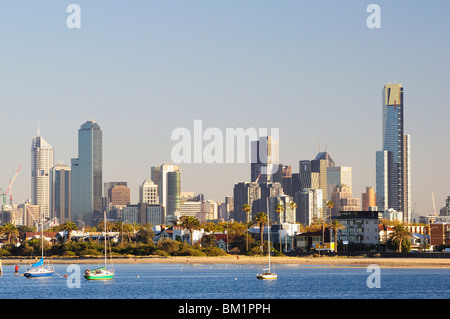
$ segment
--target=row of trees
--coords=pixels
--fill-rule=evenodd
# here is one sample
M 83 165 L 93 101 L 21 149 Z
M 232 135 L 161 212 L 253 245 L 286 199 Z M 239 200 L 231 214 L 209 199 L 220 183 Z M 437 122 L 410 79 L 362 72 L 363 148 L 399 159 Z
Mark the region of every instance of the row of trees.
M 266 212 L 258 212 L 250 222 L 249 218 L 251 210 L 251 205 L 245 204 L 241 209 L 246 213 L 247 221 L 242 223 L 234 222 L 206 223 L 202 225 L 197 218 L 190 216 L 181 217 L 178 223 L 181 227 L 190 231 L 190 243 L 193 243 L 193 230 L 202 228 L 211 233 L 227 231 L 229 247 L 239 252 L 256 253 L 255 247 L 259 247 L 259 253 L 264 253 L 265 247 L 263 233 L 269 221 Z M 122 222 L 107 222 L 107 229 L 111 231 L 116 231 L 121 233 L 121 245 L 125 244 L 138 243 L 146 245 L 153 244 L 153 238 L 155 235 L 152 230 L 151 225 L 126 224 Z M 392 247 L 396 247 L 397 251 L 409 250 L 409 241 L 411 234 L 403 224 L 398 223 L 393 226 L 394 230 L 390 238 L 386 238 L 386 242 Z M 334 235 L 335 249 L 337 249 L 337 235 L 339 230 L 345 228 L 338 220 L 334 220 L 330 223 L 327 223 L 328 218 L 318 218 L 313 220 L 312 224 L 308 226 L 301 225 L 301 232 L 308 232 L 322 230 L 322 235 L 324 238 L 324 230 L 329 227 L 333 231 Z M 13 239 L 15 242 L 20 232 L 36 230 L 28 227 L 17 227 L 12 224 L 7 223 L 0 227 L 0 234 L 7 236 L 7 243 L 11 243 Z M 49 230 L 54 232 L 67 231 L 68 235 L 68 241 L 71 242 L 71 232 L 79 229 L 75 223 L 69 221 L 61 225 L 56 226 Z M 253 224 L 260 228 L 260 240 L 257 244 L 254 239 L 249 237 L 248 230 Z M 204 239 L 197 245 L 211 248 L 212 244 L 212 238 L 204 235 Z M 104 224 L 101 220 L 96 227 L 85 229 L 89 231 L 104 231 Z M 279 215 L 281 221 L 281 216 L 285 209 L 283 205 L 278 203 L 275 210 Z M 326 205 L 329 211 L 333 208 L 334 202 L 330 201 Z M 387 228 L 388 222 L 383 220 L 382 225 Z M 291 209 L 297 208 L 293 202 L 290 205 Z M 279 252 L 281 252 L 281 239 L 279 242 Z

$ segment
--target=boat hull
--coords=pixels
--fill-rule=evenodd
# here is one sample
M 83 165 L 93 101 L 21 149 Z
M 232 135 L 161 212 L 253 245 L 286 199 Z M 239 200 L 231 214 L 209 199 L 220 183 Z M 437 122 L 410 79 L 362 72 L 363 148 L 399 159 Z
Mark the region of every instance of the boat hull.
M 27 278 L 45 278 L 52 277 L 54 271 L 37 272 L 29 271 L 27 272 L 25 272 L 24 275 Z
M 257 279 L 268 280 L 272 280 L 277 279 L 277 275 L 272 273 L 266 273 L 264 274 L 259 274 L 257 275 Z
M 110 274 L 112 275 L 86 275 L 83 277 L 87 280 L 110 280 L 114 278 L 114 274 Z
M 103 268 L 99 268 L 101 269 L 96 269 L 92 270 L 92 271 L 88 269 L 85 271 L 84 278 L 87 280 L 110 280 L 114 278 L 114 272 L 110 270 L 107 270 Z

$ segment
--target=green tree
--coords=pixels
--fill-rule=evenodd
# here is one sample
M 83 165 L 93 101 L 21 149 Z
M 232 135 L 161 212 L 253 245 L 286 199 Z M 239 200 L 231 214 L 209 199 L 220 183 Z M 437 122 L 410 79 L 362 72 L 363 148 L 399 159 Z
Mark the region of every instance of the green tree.
M 326 203 L 329 214 L 328 215 L 325 219 L 325 222 L 327 222 L 329 217 L 330 222 L 331 220 L 331 211 L 335 204 L 334 202 L 330 200 L 331 201 L 327 201 L 327 203 Z M 331 240 L 331 227 L 330 229 L 330 242 Z M 321 226 L 324 227 L 324 226 L 325 225 Z
M 391 237 L 392 241 L 398 241 L 398 252 L 402 252 L 402 244 L 403 240 L 409 241 L 412 235 L 410 231 L 402 224 L 398 224 L 394 226 L 393 234 L 392 232 Z
M 263 236 L 264 226 L 267 225 L 268 221 L 268 218 L 266 213 L 264 212 L 258 212 L 254 219 L 254 223 L 260 228 L 260 235 L 261 241 L 260 252 L 263 253 L 263 245 L 264 241 L 263 240 Z
M 193 245 L 193 230 L 200 229 L 201 225 L 200 226 L 200 222 L 196 217 L 190 216 L 182 216 L 180 219 L 181 223 L 181 227 L 189 230 L 190 232 L 190 244 Z
M 285 209 L 283 204 L 282 203 L 278 203 L 275 208 L 275 211 L 278 213 L 279 219 L 280 228 L 279 233 L 279 250 L 281 253 L 282 248 L 281 247 L 281 216 Z
M 246 223 L 247 227 L 246 234 L 246 251 L 248 251 L 248 237 L 249 219 L 249 215 L 251 211 L 251 206 L 248 204 L 244 204 L 242 208 L 242 209 L 246 214 Z
M 338 220 L 333 220 L 330 226 L 334 233 L 335 252 L 337 252 L 337 231 L 341 229 L 345 229 L 345 226 L 341 224 Z
M 0 228 L 0 233 L 6 236 L 7 236 L 7 240 L 8 244 L 11 242 L 11 238 L 16 238 L 19 236 L 19 232 L 17 228 L 14 224 L 10 223 L 5 223 L 5 225 L 1 227 Z
M 145 244 L 152 244 L 153 242 L 153 238 L 155 235 L 154 231 L 150 228 L 141 228 L 137 233 L 136 235 L 137 241 L 141 242 Z
M 67 231 L 68 235 L 68 239 L 70 242 L 71 238 L 71 234 L 73 230 L 78 230 L 78 228 L 76 224 L 70 221 L 68 221 L 64 223 L 61 228 L 63 229 L 61 230 Z

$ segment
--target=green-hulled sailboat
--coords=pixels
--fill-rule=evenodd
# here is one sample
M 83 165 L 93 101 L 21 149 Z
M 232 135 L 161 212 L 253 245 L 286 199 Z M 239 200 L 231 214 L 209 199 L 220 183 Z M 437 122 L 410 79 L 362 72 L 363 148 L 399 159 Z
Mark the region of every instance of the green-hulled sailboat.
M 115 274 L 114 269 L 112 269 L 112 267 L 108 269 L 107 266 L 107 234 L 106 215 L 106 211 L 104 214 L 105 236 L 104 240 L 105 246 L 105 263 L 104 267 L 101 267 L 90 270 L 91 269 L 86 269 L 85 271 L 84 278 L 88 280 L 109 280 L 113 279 Z

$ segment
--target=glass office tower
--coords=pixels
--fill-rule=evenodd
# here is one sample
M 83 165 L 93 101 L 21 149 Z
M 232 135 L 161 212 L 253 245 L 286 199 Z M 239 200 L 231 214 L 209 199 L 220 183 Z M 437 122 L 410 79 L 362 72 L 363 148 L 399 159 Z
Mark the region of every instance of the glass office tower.
M 72 183 L 71 187 L 72 191 L 72 214 L 74 222 L 81 221 L 88 225 L 95 226 L 101 217 L 102 209 L 102 131 L 99 125 L 93 121 L 88 121 L 80 127 L 78 134 L 78 158 L 72 159 Z
M 377 172 L 377 205 L 379 209 L 384 209 L 391 208 L 403 213 L 405 223 L 411 220 L 410 211 L 410 187 L 410 135 L 403 135 L 404 127 L 403 123 L 404 109 L 403 88 L 401 84 L 393 84 L 389 83 L 384 86 L 382 97 L 383 101 L 382 106 L 382 137 L 383 151 L 377 152 L 376 160 Z

